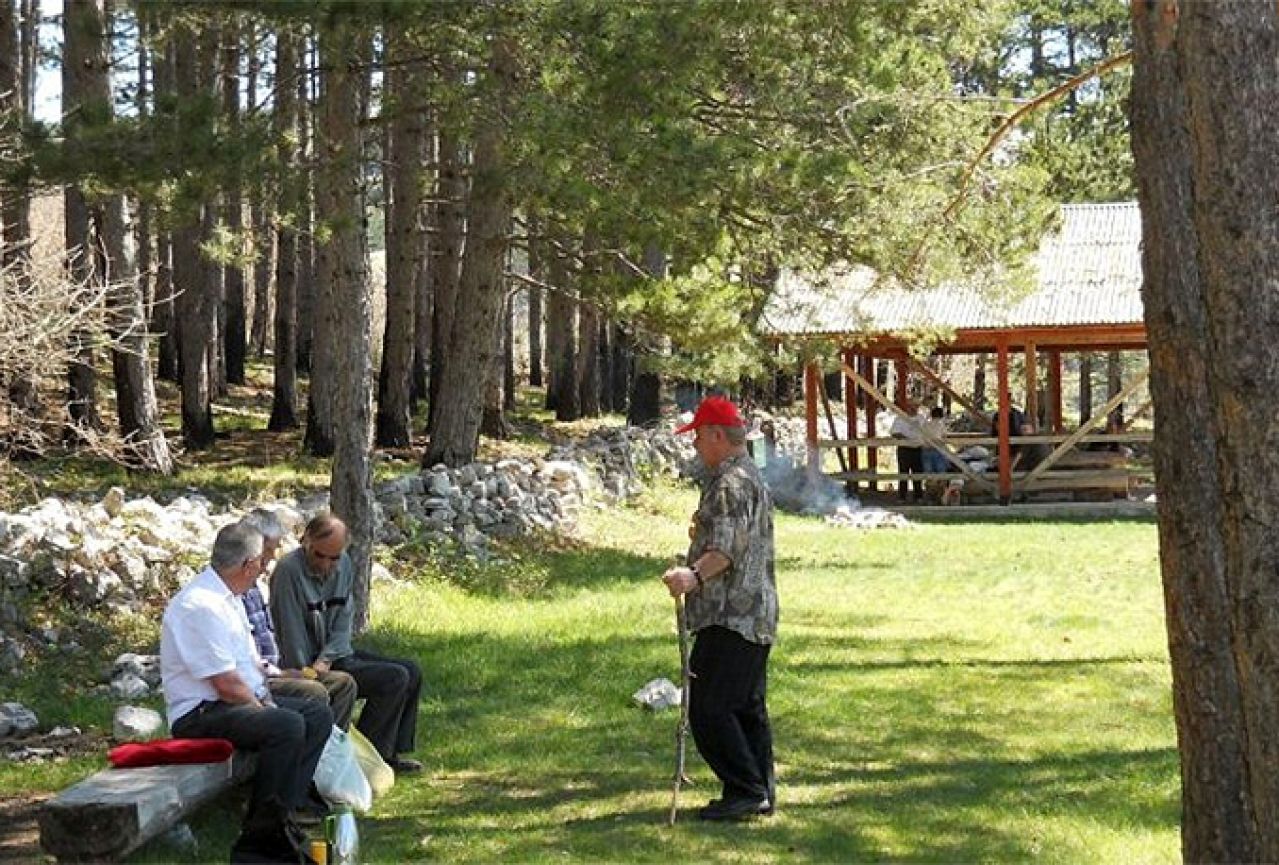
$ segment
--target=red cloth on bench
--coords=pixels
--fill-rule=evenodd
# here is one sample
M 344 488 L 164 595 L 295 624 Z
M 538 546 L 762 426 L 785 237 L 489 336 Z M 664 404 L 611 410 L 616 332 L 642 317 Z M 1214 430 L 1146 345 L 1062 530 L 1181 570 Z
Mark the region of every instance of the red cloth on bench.
M 227 739 L 212 738 L 208 739 L 168 739 L 139 743 L 127 743 L 112 748 L 107 755 L 110 763 L 117 768 L 140 767 L 158 765 L 211 763 L 222 762 L 230 758 L 234 751 L 234 744 Z

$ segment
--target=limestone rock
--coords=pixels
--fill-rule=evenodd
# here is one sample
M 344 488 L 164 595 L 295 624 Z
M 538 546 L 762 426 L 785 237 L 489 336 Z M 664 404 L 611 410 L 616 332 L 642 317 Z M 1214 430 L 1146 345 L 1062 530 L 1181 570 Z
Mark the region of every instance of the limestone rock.
M 156 737 L 163 730 L 163 719 L 159 713 L 148 708 L 125 705 L 117 708 L 113 721 L 113 737 L 119 741 L 146 741 Z
M 0 737 L 21 738 L 34 733 L 38 727 L 38 718 L 34 712 L 20 703 L 14 702 L 7 702 L 0 705 Z

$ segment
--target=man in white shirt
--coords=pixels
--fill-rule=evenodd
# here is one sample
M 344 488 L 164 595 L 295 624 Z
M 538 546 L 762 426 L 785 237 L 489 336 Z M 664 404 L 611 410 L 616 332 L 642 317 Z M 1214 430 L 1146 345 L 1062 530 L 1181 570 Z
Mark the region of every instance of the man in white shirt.
M 173 597 L 164 613 L 160 653 L 163 685 L 170 728 L 176 738 L 224 738 L 258 754 L 253 789 L 242 833 L 232 853 L 296 860 L 297 836 L 288 811 L 306 805 L 309 783 L 334 721 L 326 702 L 283 697 L 272 700 L 239 595 L 253 585 L 260 573 L 264 537 L 253 527 L 240 523 L 224 527 L 215 538 L 210 565 Z

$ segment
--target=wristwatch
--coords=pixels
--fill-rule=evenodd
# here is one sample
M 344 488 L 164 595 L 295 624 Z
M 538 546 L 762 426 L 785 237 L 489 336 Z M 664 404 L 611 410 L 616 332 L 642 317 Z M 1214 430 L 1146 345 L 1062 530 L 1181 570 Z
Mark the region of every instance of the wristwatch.
M 694 576 L 699 590 L 704 588 L 704 580 L 696 563 L 694 563 L 690 568 L 690 570 Z

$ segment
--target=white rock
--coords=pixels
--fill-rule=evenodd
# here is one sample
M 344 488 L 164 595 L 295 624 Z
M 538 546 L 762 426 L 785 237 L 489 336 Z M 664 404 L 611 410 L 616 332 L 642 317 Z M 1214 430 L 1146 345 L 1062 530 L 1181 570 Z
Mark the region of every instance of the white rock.
M 104 497 L 101 503 L 106 512 L 112 517 L 120 516 L 123 511 L 125 500 L 125 494 L 123 489 L 117 486 L 110 488 Z
M 649 681 L 632 695 L 633 701 L 639 706 L 655 711 L 661 711 L 679 706 L 681 702 L 681 690 L 668 679 L 662 677 Z
M 114 698 L 122 700 L 135 700 L 145 696 L 150 692 L 149 685 L 139 676 L 132 673 L 124 673 L 112 680 L 110 687 L 111 693 Z
M 38 718 L 34 712 L 20 703 L 14 702 L 0 703 L 0 737 L 20 738 L 35 732 L 38 727 Z
M 113 737 L 120 741 L 146 741 L 155 737 L 163 729 L 163 719 L 159 713 L 151 709 L 126 705 L 117 708 L 113 721 Z

